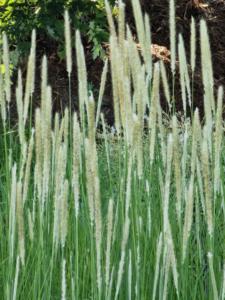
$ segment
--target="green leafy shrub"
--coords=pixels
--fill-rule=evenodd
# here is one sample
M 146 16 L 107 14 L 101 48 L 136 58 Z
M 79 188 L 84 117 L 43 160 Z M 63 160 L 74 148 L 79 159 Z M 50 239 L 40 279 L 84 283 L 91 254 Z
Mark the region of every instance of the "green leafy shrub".
M 88 0 L 32 0 L 28 1 L 22 0 L 0 0 L 0 32 L 5 31 L 10 39 L 10 44 L 12 45 L 11 58 L 14 64 L 17 64 L 18 58 L 19 56 L 27 54 L 30 46 L 30 37 L 32 29 L 36 28 L 38 34 L 41 38 L 56 42 L 58 55 L 62 58 L 64 58 L 63 34 L 64 30 L 63 14 L 65 8 L 69 10 L 73 27 L 80 30 L 88 42 L 92 44 L 92 51 L 93 57 L 103 56 L 103 50 L 101 46 L 102 42 L 108 39 L 106 14 L 105 16 L 104 0 L 98 0 L 94 1 Z M 115 0 L 110 0 L 111 5 L 115 5 Z

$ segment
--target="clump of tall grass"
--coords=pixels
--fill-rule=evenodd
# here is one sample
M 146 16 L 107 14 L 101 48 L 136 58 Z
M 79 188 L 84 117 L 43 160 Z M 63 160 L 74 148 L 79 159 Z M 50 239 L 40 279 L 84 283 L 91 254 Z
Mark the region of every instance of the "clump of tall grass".
M 193 82 L 196 60 L 196 35 L 194 18 L 191 24 L 191 75 L 190 77 L 183 38 L 179 35 L 178 48 L 176 44 L 175 12 L 174 1 L 170 1 L 171 72 L 175 81 L 175 68 L 178 57 L 184 116 L 180 120 L 175 113 L 174 82 L 170 85 L 163 62 L 153 64 L 150 52 L 151 35 L 148 15 L 143 16 L 138 0 L 132 0 L 138 38 L 143 47 L 141 60 L 128 25 L 124 21 L 124 4 L 119 1 L 119 16 L 118 35 L 108 1 L 106 7 L 110 30 L 110 61 L 105 61 L 97 105 L 87 89 L 87 72 L 84 52 L 79 31 L 76 32 L 75 43 L 79 82 L 78 90 L 79 112 L 71 112 L 72 100 L 70 93 L 70 105 L 61 116 L 52 113 L 52 91 L 48 83 L 48 68 L 47 57 L 43 57 L 41 69 L 41 103 L 35 112 L 34 123 L 29 115 L 32 110 L 32 100 L 34 88 L 36 35 L 33 30 L 31 51 L 29 56 L 25 89 L 19 69 L 16 93 L 16 101 L 18 116 L 18 125 L 16 129 L 11 127 L 8 104 L 11 100 L 11 86 L 9 69 L 9 57 L 7 37 L 3 34 L 3 55 L 1 59 L 7 68 L 5 74 L 0 74 L 1 135 L 0 224 L 0 286 L 3 299 L 124 299 L 225 299 L 225 226 L 224 125 L 222 117 L 224 92 L 221 86 L 216 96 L 213 87 L 213 76 L 210 47 L 205 21 L 200 22 L 201 55 L 204 92 L 204 102 L 205 118 L 201 122 L 197 108 L 191 119 L 187 118 L 187 104 L 193 108 Z M 113 132 L 108 128 L 101 110 L 109 62 L 111 71 L 115 124 Z M 67 57 L 66 66 L 70 82 L 72 68 L 72 55 L 69 13 L 65 12 L 65 42 Z M 160 92 L 164 92 L 168 104 L 174 108 L 169 114 L 166 123 L 160 102 Z M 100 122 L 102 126 L 102 133 L 98 128 Z

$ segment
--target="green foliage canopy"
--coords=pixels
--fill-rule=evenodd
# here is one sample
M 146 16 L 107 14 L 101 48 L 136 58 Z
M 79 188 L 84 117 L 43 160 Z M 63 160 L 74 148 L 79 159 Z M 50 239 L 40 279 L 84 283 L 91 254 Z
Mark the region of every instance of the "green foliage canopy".
M 64 32 L 64 24 L 63 19 L 64 9 L 68 9 L 70 14 L 73 29 L 79 29 L 88 41 L 92 43 L 92 53 L 94 58 L 104 55 L 101 45 L 102 42 L 107 41 L 108 37 L 107 23 L 104 4 L 104 0 L 7 0 L 0 0 L 0 32 L 6 31 L 12 46 L 13 44 L 14 63 L 16 63 L 17 57 L 24 55 L 28 52 L 30 45 L 30 37 L 32 29 L 36 28 L 38 35 L 44 38 L 47 38 L 56 42 L 58 55 L 64 58 L 64 42 L 63 38 Z M 115 0 L 111 0 L 110 4 L 115 6 Z

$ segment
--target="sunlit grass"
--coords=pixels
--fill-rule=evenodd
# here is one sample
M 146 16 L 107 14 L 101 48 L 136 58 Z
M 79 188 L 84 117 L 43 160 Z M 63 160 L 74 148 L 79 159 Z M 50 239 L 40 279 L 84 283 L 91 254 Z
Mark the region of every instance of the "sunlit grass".
M 224 124 L 222 119 L 223 103 L 223 88 L 214 96 L 210 52 L 207 30 L 204 20 L 200 23 L 203 82 L 205 89 L 204 104 L 205 118 L 200 121 L 198 109 L 192 112 L 192 119 L 186 117 L 187 106 L 192 109 L 193 95 L 190 90 L 194 83 L 188 71 L 183 40 L 179 38 L 180 79 L 182 87 L 182 100 L 184 114 L 181 118 L 171 112 L 165 117 L 160 104 L 160 83 L 161 79 L 168 104 L 175 108 L 174 91 L 170 88 L 163 63 L 152 64 L 148 47 L 150 36 L 147 16 L 143 21 L 141 11 L 136 11 L 138 36 L 144 45 L 142 63 L 133 41 L 129 28 L 125 28 L 122 4 L 118 39 L 108 5 L 107 10 L 111 33 L 110 43 L 111 51 L 110 58 L 115 119 L 115 128 L 108 127 L 100 111 L 107 69 L 107 61 L 105 65 L 97 105 L 87 90 L 87 71 L 79 32 L 76 33 L 76 50 L 79 80 L 79 114 L 68 109 L 60 116 L 52 113 L 52 92 L 47 79 L 47 58 L 43 57 L 40 108 L 36 109 L 34 119 L 30 112 L 34 88 L 35 56 L 35 31 L 33 35 L 24 94 L 21 74 L 19 70 L 16 98 L 19 125 L 12 127 L 7 104 L 12 100 L 8 73 L 0 74 L 1 131 L 0 135 L 1 167 L 0 182 L 0 283 L 2 299 L 193 299 L 225 299 L 225 259 L 224 255 L 225 239 L 225 154 Z M 69 79 L 71 72 L 71 54 L 69 18 L 65 12 L 65 41 L 68 55 L 67 68 Z M 3 62 L 7 66 L 8 49 L 7 39 L 4 35 Z M 192 20 L 192 51 L 195 51 L 195 37 Z M 191 63 L 193 73 L 196 56 L 192 52 Z M 138 2 L 133 0 L 134 8 L 140 10 Z M 173 44 L 175 31 L 173 27 L 171 38 Z M 175 73 L 174 60 L 170 66 Z

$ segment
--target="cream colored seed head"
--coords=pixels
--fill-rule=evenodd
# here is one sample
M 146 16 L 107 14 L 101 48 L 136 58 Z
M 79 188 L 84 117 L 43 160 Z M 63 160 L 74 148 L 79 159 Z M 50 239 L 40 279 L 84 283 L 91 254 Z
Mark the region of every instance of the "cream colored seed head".
M 35 67 L 36 51 L 36 31 L 34 28 L 32 31 L 31 49 L 31 50 L 30 54 L 32 58 L 32 73 L 31 71 L 32 77 L 30 91 L 31 94 L 33 94 L 35 86 Z
M 25 138 L 23 117 L 23 92 L 22 75 L 21 71 L 19 68 L 18 75 L 18 82 L 16 90 L 16 96 L 17 110 L 19 121 L 18 120 L 19 131 L 19 135 L 21 147 L 25 142 Z
M 81 137 L 80 127 L 79 123 L 77 119 L 77 115 L 78 114 L 74 113 L 73 120 L 73 183 L 72 183 L 74 191 L 74 198 L 75 210 L 75 214 L 76 218 L 78 217 L 79 209 L 79 198 L 80 190 L 79 181 L 79 177 L 81 161 L 81 148 L 80 150 L 82 140 Z
M 212 59 L 210 45 L 208 31 L 207 26 L 205 20 L 202 19 L 200 23 L 200 27 L 201 45 L 201 56 L 202 66 L 203 82 L 206 88 L 208 86 L 208 90 L 212 96 L 213 88 L 213 76 Z M 214 96 L 211 100 L 211 108 L 214 112 L 215 110 Z
M 170 110 L 171 108 L 171 98 L 169 86 L 168 81 L 165 65 L 163 61 L 161 59 L 160 64 L 161 75 L 163 86 L 163 87 L 165 95 L 169 108 Z
M 191 46 L 191 68 L 193 73 L 194 73 L 196 64 L 196 27 L 195 20 L 192 16 L 191 21 L 191 44 L 190 42 Z
M 170 4 L 169 9 L 169 16 L 170 40 L 171 61 L 171 70 L 173 74 L 175 74 L 176 60 L 176 31 L 175 14 L 175 0 L 170 0 L 169 3 Z
M 87 104 L 88 122 L 88 136 L 90 140 L 90 141 L 93 145 L 95 142 L 95 104 L 92 92 L 91 95 L 88 100 Z
M 145 54 L 146 64 L 146 70 L 149 82 L 151 81 L 152 75 L 152 56 L 153 55 L 149 54 L 149 45 L 151 45 L 152 44 L 151 39 L 151 32 L 149 16 L 146 13 L 144 17 L 145 33 L 145 47 L 146 56 Z
M 107 15 L 108 22 L 110 29 L 110 33 L 112 36 L 116 36 L 116 32 L 114 23 L 112 15 L 110 6 L 107 0 L 105 0 L 105 7 Z
M 46 96 L 46 92 L 48 81 L 48 64 L 46 55 L 44 55 L 42 60 L 41 73 L 41 109 L 44 110 L 45 110 Z
M 223 102 L 224 94 L 224 90 L 222 86 L 220 86 L 218 90 L 217 110 L 216 116 L 215 141 L 215 146 L 214 171 L 214 200 L 219 190 L 221 178 L 220 180 L 221 169 L 221 165 L 220 162 L 222 147 L 223 130 L 222 119 Z
M 87 73 L 85 59 L 84 51 L 81 40 L 80 32 L 78 31 L 76 31 L 76 49 L 77 65 L 78 73 L 79 85 L 78 89 L 79 93 L 79 107 L 81 120 L 81 124 L 83 124 L 84 112 L 84 104 L 87 104 L 88 98 L 88 90 L 87 77 Z
M 71 76 L 72 68 L 72 57 L 71 40 L 71 34 L 70 23 L 69 14 L 67 10 L 66 9 L 64 14 L 65 30 L 65 36 L 66 50 L 66 54 L 67 70 L 69 78 Z
M 100 115 L 101 107 L 102 102 L 105 88 L 107 76 L 108 68 L 108 59 L 106 59 L 104 65 L 103 71 L 101 77 L 100 89 L 99 90 L 98 102 L 96 116 L 96 120 L 95 124 L 96 128 L 98 127 L 98 123 Z
M 213 220 L 212 201 L 211 182 L 210 178 L 209 163 L 209 154 L 207 138 L 208 131 L 206 125 L 203 130 L 204 131 L 204 135 L 202 143 L 202 147 L 201 158 L 203 177 L 204 184 L 205 198 L 206 217 L 206 221 L 208 226 L 208 232 L 211 239 L 213 235 Z

